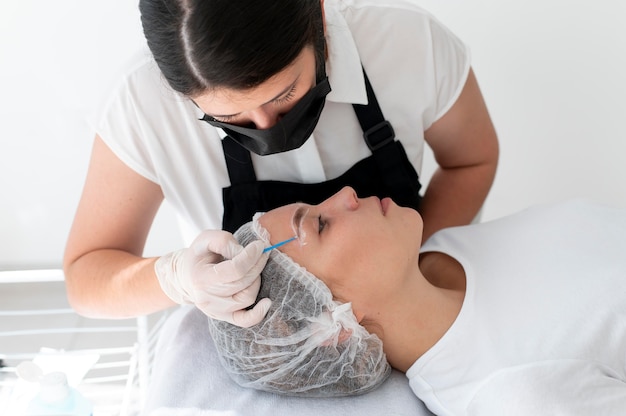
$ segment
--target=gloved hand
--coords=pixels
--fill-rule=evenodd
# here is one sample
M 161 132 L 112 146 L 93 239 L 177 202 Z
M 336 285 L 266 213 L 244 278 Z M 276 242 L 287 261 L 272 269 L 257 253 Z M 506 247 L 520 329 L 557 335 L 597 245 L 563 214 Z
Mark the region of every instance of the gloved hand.
M 244 310 L 255 302 L 261 283 L 260 273 L 267 262 L 268 255 L 262 253 L 264 246 L 263 241 L 255 241 L 244 248 L 235 239 L 231 233 L 224 231 L 208 230 L 201 233 L 188 248 L 176 251 L 159 258 L 155 264 L 155 271 L 162 289 L 173 301 L 180 304 L 193 303 L 209 317 L 228 322 L 241 327 L 250 327 L 263 320 L 272 302 L 267 298 L 260 300 L 252 310 Z

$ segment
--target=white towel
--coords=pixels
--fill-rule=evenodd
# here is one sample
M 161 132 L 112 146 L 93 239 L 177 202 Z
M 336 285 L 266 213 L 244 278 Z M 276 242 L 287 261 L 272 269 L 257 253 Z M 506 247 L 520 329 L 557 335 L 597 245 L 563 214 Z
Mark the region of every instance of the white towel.
M 158 416 L 245 416 L 253 414 L 257 416 L 320 416 L 377 416 L 381 415 L 406 416 L 433 416 L 413 393 L 403 372 L 393 371 L 391 376 L 380 388 L 361 396 L 322 399 L 287 397 L 240 387 L 231 380 L 221 366 L 208 331 L 207 318 L 197 309 L 190 307 L 181 307 L 170 316 L 164 326 L 157 346 L 150 388 L 144 415 Z

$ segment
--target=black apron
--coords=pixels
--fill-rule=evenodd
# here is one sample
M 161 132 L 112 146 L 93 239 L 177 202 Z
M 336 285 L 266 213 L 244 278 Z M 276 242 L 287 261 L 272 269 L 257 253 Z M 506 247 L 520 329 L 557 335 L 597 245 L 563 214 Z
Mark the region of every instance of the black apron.
M 345 186 L 353 187 L 359 197 L 377 196 L 380 198 L 391 197 L 397 205 L 418 209 L 421 198 L 419 193 L 421 186 L 417 173 L 409 161 L 401 143 L 395 140 L 395 134 L 389 122 L 385 120 L 367 76 L 364 71 L 368 101 L 368 105 L 353 105 L 356 114 L 364 134 L 365 141 L 373 154 L 360 161 L 339 177 L 325 182 L 306 184 L 270 180 L 264 181 L 257 181 L 249 151 L 227 136 L 222 141 L 231 186 L 223 188 L 224 213 L 222 227 L 225 231 L 234 232 L 242 225 L 250 221 L 256 212 L 265 212 L 284 205 L 296 202 L 311 204 L 318 204 L 333 195 Z

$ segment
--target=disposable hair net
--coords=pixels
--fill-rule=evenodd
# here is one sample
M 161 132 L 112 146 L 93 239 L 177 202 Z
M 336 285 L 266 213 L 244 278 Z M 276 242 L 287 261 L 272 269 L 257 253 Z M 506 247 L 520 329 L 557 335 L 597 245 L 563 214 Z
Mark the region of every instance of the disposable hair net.
M 358 323 L 349 304 L 342 304 L 334 300 L 328 287 L 320 280 L 279 250 L 272 250 L 266 266 L 261 274 L 262 282 L 257 300 L 268 297 L 272 300 L 271 308 L 262 322 L 250 328 L 241 328 L 223 321 L 209 319 L 209 327 L 222 363 L 233 380 L 241 386 L 280 394 L 313 397 L 327 397 L 363 394 L 379 386 L 389 375 L 391 370 L 384 354 L 381 341 Z M 258 223 L 259 213 L 251 222 L 244 225 L 235 234 L 235 238 L 244 246 L 259 239 L 269 243 L 269 233 Z

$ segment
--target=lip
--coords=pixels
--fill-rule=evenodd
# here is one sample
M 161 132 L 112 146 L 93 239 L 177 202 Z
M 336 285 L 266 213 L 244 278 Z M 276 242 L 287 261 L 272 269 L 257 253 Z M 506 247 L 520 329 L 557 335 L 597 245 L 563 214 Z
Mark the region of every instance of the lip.
M 386 215 L 390 205 L 392 202 L 391 198 L 387 197 L 383 199 L 380 202 L 383 213 L 383 215 Z

